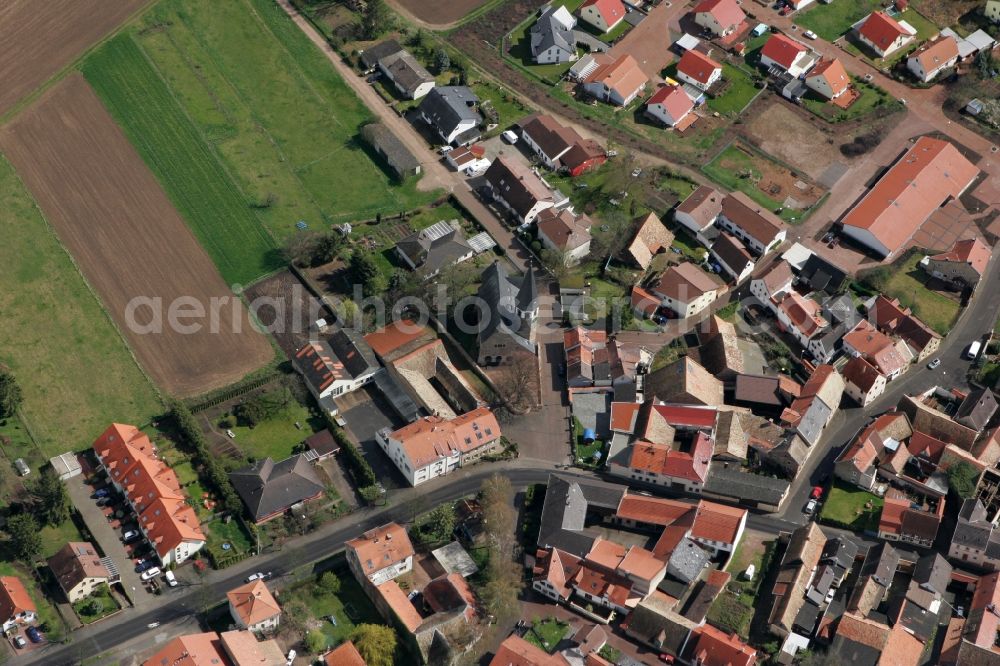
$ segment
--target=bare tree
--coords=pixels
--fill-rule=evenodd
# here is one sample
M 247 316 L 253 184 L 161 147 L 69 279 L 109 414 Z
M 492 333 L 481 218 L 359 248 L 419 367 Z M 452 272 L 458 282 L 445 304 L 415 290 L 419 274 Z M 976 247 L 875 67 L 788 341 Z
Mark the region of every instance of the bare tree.
M 516 411 L 526 410 L 532 403 L 531 397 L 537 377 L 537 366 L 533 355 L 524 354 L 516 357 L 512 363 L 503 367 L 494 383 L 497 390 L 496 397 L 501 406 Z

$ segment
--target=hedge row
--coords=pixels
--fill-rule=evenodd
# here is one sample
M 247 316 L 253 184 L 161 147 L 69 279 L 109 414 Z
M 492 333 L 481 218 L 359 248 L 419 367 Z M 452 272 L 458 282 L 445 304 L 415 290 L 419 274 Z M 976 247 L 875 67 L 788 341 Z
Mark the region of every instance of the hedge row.
M 359 493 L 365 500 L 372 501 L 378 496 L 377 483 L 377 478 L 371 466 L 358 449 L 347 437 L 339 426 L 334 423 L 327 412 L 323 410 L 330 432 L 332 433 L 347 461 Z
M 218 493 L 221 506 L 230 511 L 238 514 L 242 509 L 242 502 L 230 483 L 226 469 L 218 459 L 212 455 L 202 432 L 189 408 L 179 401 L 174 401 L 168 414 L 173 420 L 181 436 L 186 440 L 186 444 L 194 450 L 198 461 L 203 467 L 208 480 Z

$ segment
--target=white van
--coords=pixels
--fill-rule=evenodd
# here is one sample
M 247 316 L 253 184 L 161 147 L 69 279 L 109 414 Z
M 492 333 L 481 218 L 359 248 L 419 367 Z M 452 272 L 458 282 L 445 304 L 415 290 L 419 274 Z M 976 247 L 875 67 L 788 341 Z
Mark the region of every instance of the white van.
M 970 360 L 975 360 L 981 348 L 981 341 L 973 341 L 970 345 L 966 353 L 966 358 Z

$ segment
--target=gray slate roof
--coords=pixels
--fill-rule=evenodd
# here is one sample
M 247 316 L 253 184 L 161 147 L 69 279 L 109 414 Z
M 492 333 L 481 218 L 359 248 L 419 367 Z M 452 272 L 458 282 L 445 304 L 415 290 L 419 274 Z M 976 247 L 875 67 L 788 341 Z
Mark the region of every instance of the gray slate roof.
M 975 430 L 983 430 L 998 409 L 998 403 L 991 389 L 985 387 L 971 391 L 955 413 L 955 420 L 959 423 Z
M 532 56 L 534 57 L 554 46 L 558 48 L 565 53 L 565 61 L 569 60 L 575 53 L 575 40 L 572 30 L 567 28 L 552 16 L 558 8 L 548 7 L 530 30 L 530 48 Z
M 396 248 L 399 253 L 406 256 L 412 264 L 416 266 L 428 275 L 432 275 L 455 262 L 472 251 L 462 232 L 456 225 L 443 222 L 437 224 L 430 228 L 418 231 L 404 238 L 397 243 Z M 433 232 L 440 225 L 446 225 L 451 228 L 443 234 Z
M 847 273 L 843 270 L 824 259 L 814 252 L 807 260 L 798 276 L 807 283 L 814 291 L 824 291 L 831 295 L 842 291 L 847 278 Z
M 250 466 L 230 473 L 229 478 L 234 488 L 255 520 L 286 510 L 296 503 L 313 497 L 325 489 L 303 454 L 298 454 L 276 463 L 269 457 Z
M 822 434 L 823 430 L 828 422 L 832 411 L 819 396 L 816 395 L 795 429 L 810 446 L 816 444 Z
M 720 465 L 711 465 L 704 488 L 706 492 L 729 497 L 739 500 L 745 500 L 773 505 L 779 504 L 786 493 L 790 484 L 786 481 L 741 471 L 732 466 L 727 468 Z
M 353 329 L 341 328 L 334 332 L 328 340 L 330 348 L 343 365 L 347 372 L 354 378 L 375 370 L 380 367 L 375 354 L 365 339 Z
M 691 539 L 684 537 L 671 554 L 667 568 L 667 574 L 687 584 L 691 583 L 699 577 L 703 568 L 711 559 L 708 553 Z
M 556 475 L 550 475 L 541 515 L 539 534 L 537 543 L 541 548 L 555 547 L 581 557 L 588 553 L 595 540 L 594 536 L 583 533 L 588 506 L 609 510 L 616 510 L 625 491 L 624 487 L 598 481 L 572 480 Z
M 484 270 L 478 295 L 486 305 L 489 311 L 482 316 L 489 316 L 487 321 L 482 322 L 478 334 L 479 340 L 486 340 L 499 331 L 507 334 L 529 351 L 534 352 L 533 345 L 529 342 L 530 338 L 531 320 L 518 316 L 517 311 L 519 307 L 532 301 L 536 288 L 533 273 L 530 269 L 527 277 L 521 279 L 510 277 L 503 263 L 496 261 Z
M 360 59 L 366 70 L 370 71 L 376 67 L 379 61 L 386 57 L 403 50 L 399 43 L 394 39 L 390 39 L 366 49 L 360 54 Z
M 381 123 L 371 123 L 364 126 L 361 131 L 362 137 L 372 145 L 385 159 L 398 176 L 402 177 L 407 173 L 417 170 L 420 166 L 419 160 L 392 131 L 389 127 Z
M 379 61 L 379 65 L 392 79 L 396 86 L 412 97 L 419 86 L 425 83 L 433 83 L 435 79 L 408 51 L 400 51 L 384 58 Z
M 420 112 L 444 135 L 448 135 L 457 128 L 462 121 L 471 120 L 478 125 L 482 120 L 480 114 L 472 108 L 479 100 L 470 88 L 463 86 L 438 86 L 425 96 L 419 107 Z
M 862 578 L 872 576 L 882 587 L 888 587 L 891 583 L 900 562 L 900 556 L 897 550 L 885 541 L 870 548 L 866 555 L 860 574 Z

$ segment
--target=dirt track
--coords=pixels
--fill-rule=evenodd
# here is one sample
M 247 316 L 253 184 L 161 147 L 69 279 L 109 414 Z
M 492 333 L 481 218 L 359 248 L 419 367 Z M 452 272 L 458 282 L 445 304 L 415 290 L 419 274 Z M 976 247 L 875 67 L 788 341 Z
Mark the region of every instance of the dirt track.
M 10 159 L 59 236 L 129 342 L 141 365 L 166 392 L 180 397 L 198 394 L 231 383 L 272 359 L 273 351 L 266 339 L 250 327 L 245 307 L 237 300 L 220 309 L 218 332 L 208 330 L 207 317 L 200 332 L 183 334 L 165 325 L 160 333 L 143 334 L 129 329 L 125 311 L 130 300 L 138 296 L 162 298 L 163 323 L 167 323 L 167 307 L 176 297 L 189 296 L 209 309 L 212 298 L 230 296 L 230 291 L 153 176 L 81 75 L 73 74 L 48 92 L 0 132 L 0 148 Z M 138 310 L 133 318 L 143 324 L 149 322 L 148 310 Z M 72 350 L 58 350 L 63 354 L 72 355 Z
M 33 0 L 4 0 L 0 5 L 0 116 L 10 109 L 15 103 L 70 63 L 96 42 L 111 32 L 150 0 L 51 0 L 44 2 Z
M 451 25 L 472 11 L 485 4 L 487 0 L 393 0 L 392 4 L 402 9 L 422 23 L 441 29 Z

